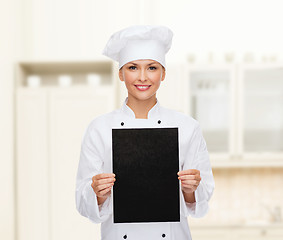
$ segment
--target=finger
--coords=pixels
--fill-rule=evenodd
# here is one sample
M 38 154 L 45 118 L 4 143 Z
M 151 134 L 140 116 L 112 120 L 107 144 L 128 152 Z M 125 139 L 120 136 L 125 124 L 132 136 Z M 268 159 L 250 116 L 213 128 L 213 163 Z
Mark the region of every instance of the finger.
M 192 191 L 194 190 L 194 186 L 188 185 L 182 185 L 182 189 L 184 189 Z
M 94 179 L 97 179 L 95 180 L 107 178 L 115 177 L 115 174 L 111 173 L 102 173 L 100 174 L 96 175 L 95 174 Z
M 182 184 L 182 188 L 191 189 L 192 190 L 196 190 L 198 186 L 189 184 Z
M 190 175 L 191 173 L 193 175 L 201 173 L 200 172 L 200 171 L 196 169 L 186 169 L 188 170 L 179 171 L 177 174 L 180 176 L 188 174 Z
M 177 178 L 181 180 L 186 180 L 191 179 L 192 180 L 196 178 L 196 175 L 182 175 Z
M 111 190 L 112 186 L 110 187 L 109 187 L 103 190 L 98 193 L 101 197 L 102 196 L 106 194 Z
M 202 178 L 198 175 L 181 175 L 183 176 L 179 176 L 178 179 L 181 180 L 193 180 L 200 181 L 201 179 Z
M 109 187 L 111 187 L 115 184 L 113 183 L 107 183 L 109 184 L 104 184 L 96 186 L 96 189 L 98 192 L 103 190 Z
M 95 185 L 99 185 L 108 183 L 112 183 L 116 181 L 117 180 L 113 177 L 109 178 L 106 178 L 98 180 L 93 181 L 95 182 Z
M 199 185 L 199 181 L 195 180 L 188 180 L 184 181 L 181 181 L 182 184 L 186 184 L 198 186 Z
M 96 180 L 107 178 L 115 177 L 115 174 L 111 173 L 103 173 L 101 174 L 96 175 L 91 179 Z

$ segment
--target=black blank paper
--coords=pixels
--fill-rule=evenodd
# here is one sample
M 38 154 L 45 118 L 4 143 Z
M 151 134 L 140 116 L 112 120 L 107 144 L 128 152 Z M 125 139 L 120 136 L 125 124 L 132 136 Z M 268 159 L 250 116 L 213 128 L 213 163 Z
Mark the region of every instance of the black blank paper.
M 136 129 L 112 129 L 113 168 L 113 171 L 116 175 L 116 181 L 113 188 L 113 201 L 114 223 L 147 222 L 173 222 L 180 221 L 179 183 L 177 173 L 179 170 L 179 161 L 178 128 L 138 128 Z

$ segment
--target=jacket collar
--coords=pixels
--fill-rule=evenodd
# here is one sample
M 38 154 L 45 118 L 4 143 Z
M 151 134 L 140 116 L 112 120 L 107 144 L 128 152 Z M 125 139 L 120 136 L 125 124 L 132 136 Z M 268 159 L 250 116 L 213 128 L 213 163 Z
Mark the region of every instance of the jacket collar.
M 148 118 L 146 119 L 154 119 L 158 117 L 159 115 L 160 108 L 160 104 L 157 98 L 156 99 L 156 104 L 150 109 L 148 113 Z M 121 109 L 121 113 L 122 113 L 128 116 L 129 118 L 136 119 L 134 111 L 127 105 L 128 97 L 126 97 L 126 98 Z

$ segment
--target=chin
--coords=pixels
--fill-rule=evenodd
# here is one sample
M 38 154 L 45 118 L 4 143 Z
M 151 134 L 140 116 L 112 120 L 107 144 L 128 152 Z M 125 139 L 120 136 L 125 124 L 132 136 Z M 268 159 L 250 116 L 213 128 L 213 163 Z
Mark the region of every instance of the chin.
M 151 96 L 153 95 L 149 96 L 134 96 L 137 100 L 144 101 L 148 100 L 152 98 L 155 98 L 155 96 Z

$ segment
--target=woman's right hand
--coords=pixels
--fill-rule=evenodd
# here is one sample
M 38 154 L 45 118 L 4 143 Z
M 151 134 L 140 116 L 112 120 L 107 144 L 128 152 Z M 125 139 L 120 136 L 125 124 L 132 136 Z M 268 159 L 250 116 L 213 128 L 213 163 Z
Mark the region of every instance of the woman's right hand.
M 101 174 L 100 174 L 93 176 L 91 185 L 97 197 L 98 203 L 99 205 L 103 203 L 111 193 L 111 191 L 110 191 L 116 180 L 115 178 L 115 174 L 111 173 L 103 173 Z

